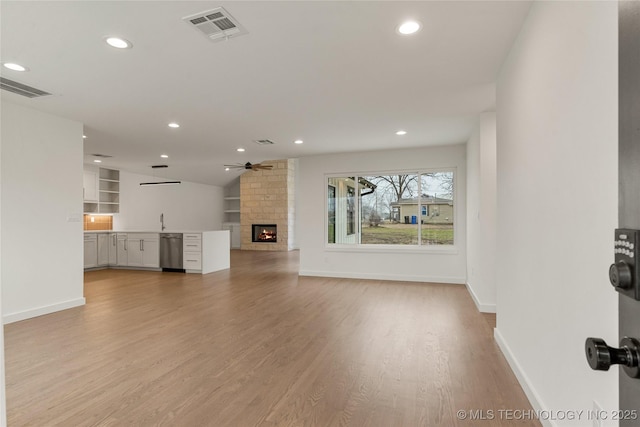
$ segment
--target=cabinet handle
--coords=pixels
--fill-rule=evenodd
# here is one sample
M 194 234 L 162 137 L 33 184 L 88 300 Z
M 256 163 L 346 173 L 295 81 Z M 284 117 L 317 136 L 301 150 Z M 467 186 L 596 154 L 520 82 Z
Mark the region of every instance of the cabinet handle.
M 140 250 L 143 251 L 144 251 L 144 240 L 141 239 L 140 242 Z
M 116 238 L 117 240 L 115 233 L 112 237 L 114 238 L 112 238 L 113 242 L 113 246 L 115 247 L 117 242 Z
M 124 240 L 124 250 L 127 251 L 128 240 Z

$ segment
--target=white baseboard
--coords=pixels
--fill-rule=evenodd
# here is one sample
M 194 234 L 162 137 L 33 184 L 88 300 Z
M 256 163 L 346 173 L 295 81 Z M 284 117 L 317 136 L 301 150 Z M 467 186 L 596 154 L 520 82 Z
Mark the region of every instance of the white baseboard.
M 3 324 L 7 324 L 35 317 L 52 313 L 71 308 L 84 305 L 86 301 L 84 297 L 45 306 L 9 314 L 3 316 Z
M 496 304 L 485 304 L 481 302 L 475 293 L 471 284 L 467 282 L 466 285 L 467 289 L 471 296 L 477 308 L 480 312 L 487 313 L 495 313 L 497 312 L 496 308 Z
M 494 337 L 498 345 L 520 384 L 534 410 L 539 411 L 546 410 L 546 407 L 543 403 L 539 395 L 531 384 L 530 380 L 513 354 L 509 346 L 499 330 L 495 327 L 494 332 Z M 546 427 L 557 427 L 557 424 L 551 420 L 545 419 L 539 419 L 541 424 Z
M 437 283 L 460 284 L 465 284 L 466 279 L 462 277 L 430 276 L 423 276 L 385 275 L 366 273 L 340 272 L 303 270 L 299 270 L 299 276 L 329 277 L 336 278 L 359 279 L 387 280 L 390 281 L 399 281 L 422 282 Z

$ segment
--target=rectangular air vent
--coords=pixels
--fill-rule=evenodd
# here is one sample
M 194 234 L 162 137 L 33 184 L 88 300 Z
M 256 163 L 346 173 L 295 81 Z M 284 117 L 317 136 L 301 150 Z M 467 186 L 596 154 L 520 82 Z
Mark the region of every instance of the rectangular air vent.
M 272 141 L 267 139 L 261 139 L 259 140 L 254 140 L 255 143 L 259 145 L 273 145 L 276 143 Z
M 245 34 L 248 32 L 221 6 L 212 10 L 202 12 L 182 18 L 189 25 L 206 35 L 212 41 L 219 41 Z
M 29 98 L 34 98 L 43 96 L 52 95 L 50 93 L 25 85 L 3 77 L 0 77 L 0 88 Z

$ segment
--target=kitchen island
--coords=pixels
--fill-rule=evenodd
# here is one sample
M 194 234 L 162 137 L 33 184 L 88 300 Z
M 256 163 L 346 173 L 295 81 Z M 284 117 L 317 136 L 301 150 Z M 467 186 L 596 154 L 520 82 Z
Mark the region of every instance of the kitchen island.
M 84 231 L 84 269 L 88 270 L 102 268 L 120 268 L 162 271 L 160 260 L 160 235 L 164 233 L 181 234 L 183 238 L 182 250 L 183 268 L 187 273 L 205 274 L 230 268 L 230 230 L 200 231 L 166 230 L 162 232 L 143 230 L 117 231 L 113 229 L 103 231 Z

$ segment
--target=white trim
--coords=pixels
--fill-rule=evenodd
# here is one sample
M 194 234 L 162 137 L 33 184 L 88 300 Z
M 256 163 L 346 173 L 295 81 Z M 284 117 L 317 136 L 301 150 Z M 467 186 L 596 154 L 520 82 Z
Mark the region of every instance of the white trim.
M 328 252 L 362 253 L 386 253 L 390 254 L 409 253 L 435 254 L 458 255 L 459 251 L 457 247 L 453 245 L 428 245 L 421 246 L 415 245 L 386 245 L 364 244 L 325 244 L 324 250 Z
M 479 299 L 475 293 L 471 284 L 468 281 L 466 284 L 467 289 L 471 296 L 478 310 L 483 313 L 497 313 L 496 304 L 487 304 L 481 303 Z
M 14 313 L 5 315 L 3 317 L 3 324 L 7 324 L 39 316 L 48 314 L 67 309 L 84 305 L 86 304 L 86 298 L 82 297 L 76 299 L 36 308 Z
M 366 279 L 392 281 L 426 282 L 429 283 L 443 283 L 465 285 L 465 277 L 432 276 L 422 276 L 384 275 L 367 273 L 349 272 L 316 271 L 309 270 L 299 270 L 299 276 L 331 277 L 334 278 L 361 279 Z
M 498 329 L 494 328 L 494 337 L 499 347 L 506 359 L 534 410 L 539 411 L 545 410 L 546 405 L 544 405 L 540 396 L 531 383 L 528 377 L 515 357 L 506 341 Z M 539 419 L 541 424 L 546 427 L 557 427 L 557 424 L 547 419 Z

